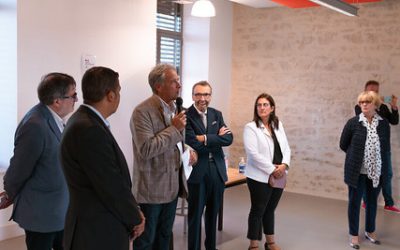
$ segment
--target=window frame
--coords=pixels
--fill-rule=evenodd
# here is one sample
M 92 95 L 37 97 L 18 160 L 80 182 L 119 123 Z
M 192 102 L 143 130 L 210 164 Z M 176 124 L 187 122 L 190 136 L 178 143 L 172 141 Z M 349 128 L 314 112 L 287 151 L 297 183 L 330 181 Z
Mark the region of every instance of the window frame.
M 183 6 L 169 1 L 161 0 L 157 0 L 156 27 L 156 63 L 162 63 L 161 42 L 163 37 L 171 39 L 175 41 L 178 40 L 180 43 L 179 50 L 180 50 L 179 54 L 179 58 L 176 57 L 175 49 L 174 54 L 173 65 L 176 67 L 178 75 L 181 76 L 183 47 Z M 167 30 L 168 29 L 163 29 L 158 26 L 159 14 L 170 16 L 175 20 L 174 25 L 170 27 L 176 29 L 176 26 L 180 27 L 179 31 Z M 159 9 L 163 9 L 165 12 L 169 11 L 175 15 L 168 14 L 164 13 L 159 13 Z M 167 4 L 172 4 L 165 9 L 165 6 L 158 6 Z M 177 25 L 177 19 L 181 22 Z M 168 10 L 169 7 L 172 8 Z

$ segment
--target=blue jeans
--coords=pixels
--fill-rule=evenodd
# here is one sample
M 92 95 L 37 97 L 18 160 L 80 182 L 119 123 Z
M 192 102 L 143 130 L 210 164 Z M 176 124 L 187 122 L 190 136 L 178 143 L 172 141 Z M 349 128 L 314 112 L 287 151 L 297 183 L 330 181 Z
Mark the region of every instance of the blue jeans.
M 360 204 L 364 193 L 365 193 L 366 199 L 365 225 L 365 231 L 369 233 L 375 232 L 376 223 L 375 225 L 377 210 L 377 199 L 381 188 L 380 184 L 377 188 L 374 188 L 371 180 L 364 173 L 359 176 L 358 184 L 356 188 L 354 187 L 348 186 L 348 200 L 349 198 L 348 210 L 349 234 L 353 236 L 358 236 L 359 232 L 359 226 Z
M 170 243 L 170 239 L 172 234 L 172 230 L 176 212 L 177 202 L 177 198 L 171 202 L 162 204 L 140 204 L 141 209 L 146 219 L 145 229 L 142 235 L 133 242 L 133 250 L 169 250 Z

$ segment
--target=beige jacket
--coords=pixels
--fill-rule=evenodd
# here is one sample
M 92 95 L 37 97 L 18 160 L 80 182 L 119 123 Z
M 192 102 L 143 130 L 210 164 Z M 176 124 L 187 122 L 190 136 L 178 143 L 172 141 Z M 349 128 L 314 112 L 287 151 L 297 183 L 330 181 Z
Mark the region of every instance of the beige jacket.
M 159 96 L 153 95 L 137 106 L 133 112 L 130 122 L 133 144 L 134 163 L 133 168 L 133 193 L 139 203 L 144 203 L 157 204 L 170 202 L 178 196 L 179 184 L 179 170 L 181 166 L 180 151 L 176 145 L 183 140 L 182 134 L 172 125 L 168 126 L 165 121 Z

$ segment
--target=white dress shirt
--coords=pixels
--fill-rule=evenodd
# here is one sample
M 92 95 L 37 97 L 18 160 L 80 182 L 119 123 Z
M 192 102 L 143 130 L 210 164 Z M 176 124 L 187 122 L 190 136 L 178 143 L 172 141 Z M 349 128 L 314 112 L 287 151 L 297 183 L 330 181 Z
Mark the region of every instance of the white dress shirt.
M 52 115 L 54 119 L 56 124 L 62 134 L 65 125 L 65 121 L 53 110 L 48 106 L 47 107 L 48 109 Z

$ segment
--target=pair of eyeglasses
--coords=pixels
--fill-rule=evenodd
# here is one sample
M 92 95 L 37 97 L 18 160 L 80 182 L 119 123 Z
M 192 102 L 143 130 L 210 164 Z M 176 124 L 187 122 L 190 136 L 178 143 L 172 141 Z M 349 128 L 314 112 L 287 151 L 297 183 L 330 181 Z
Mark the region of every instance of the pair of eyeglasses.
M 363 101 L 359 101 L 359 105 L 367 104 L 371 104 L 373 102 L 369 100 L 365 100 Z
M 64 96 L 60 98 L 65 99 L 70 99 L 70 98 L 74 100 L 75 101 L 79 100 L 78 99 L 76 91 L 73 95 L 69 96 Z
M 197 93 L 193 94 L 193 95 L 198 98 L 201 97 L 206 97 L 207 98 L 211 96 L 211 94 L 209 93 Z
M 271 105 L 268 103 L 258 103 L 256 104 L 257 108 L 265 107 L 269 107 Z

